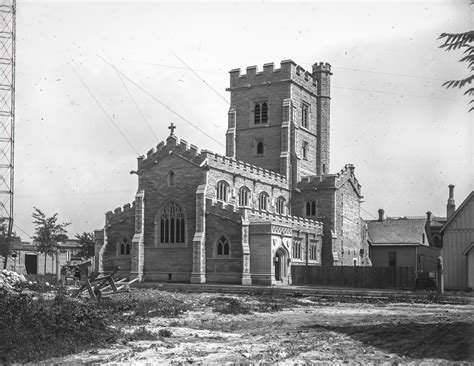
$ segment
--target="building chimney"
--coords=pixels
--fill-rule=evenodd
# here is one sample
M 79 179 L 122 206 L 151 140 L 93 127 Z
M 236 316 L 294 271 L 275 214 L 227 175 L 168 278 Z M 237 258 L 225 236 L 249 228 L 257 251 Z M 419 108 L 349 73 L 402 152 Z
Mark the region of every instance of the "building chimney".
M 454 198 L 454 185 L 450 184 L 449 187 L 449 197 L 447 203 L 447 219 L 452 216 L 456 208 Z
M 430 225 L 431 223 L 432 213 L 431 211 L 427 211 L 426 213 L 427 217 L 427 224 Z
M 380 222 L 384 221 L 384 211 L 383 209 L 379 209 L 378 211 L 379 217 L 378 221 Z

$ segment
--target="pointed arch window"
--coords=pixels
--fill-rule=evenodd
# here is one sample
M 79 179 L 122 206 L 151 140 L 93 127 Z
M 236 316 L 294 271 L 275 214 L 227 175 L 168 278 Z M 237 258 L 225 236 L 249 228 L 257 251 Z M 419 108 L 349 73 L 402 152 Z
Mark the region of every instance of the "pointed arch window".
M 313 201 L 308 201 L 306 204 L 306 216 L 317 216 L 317 205 L 316 201 L 315 201 L 311 200 Z
M 219 181 L 217 184 L 216 191 L 217 189 L 217 200 L 227 202 L 228 198 L 229 185 L 224 181 Z
M 228 239 L 224 236 L 221 236 L 217 242 L 216 247 L 216 253 L 217 257 L 230 257 L 230 243 Z
M 120 255 L 130 255 L 131 253 L 131 248 L 130 244 L 127 239 L 128 238 L 124 238 L 121 240 L 120 247 Z
M 170 170 L 168 174 L 168 186 L 174 186 L 175 184 L 175 174 L 173 170 Z
M 244 207 L 248 207 L 249 205 L 250 189 L 244 186 L 240 188 L 239 193 L 239 206 Z
M 170 202 L 165 206 L 161 215 L 159 219 L 159 239 L 160 244 L 181 244 L 185 243 L 185 220 L 184 215 L 180 207 L 174 202 Z
M 263 139 L 259 139 L 257 140 L 256 153 L 258 155 L 264 155 L 264 143 Z
M 259 210 L 263 210 L 264 211 L 268 210 L 268 194 L 265 192 L 261 192 L 259 196 Z
M 284 214 L 285 212 L 285 205 L 286 201 L 284 197 L 280 196 L 277 200 L 276 211 L 278 214 Z

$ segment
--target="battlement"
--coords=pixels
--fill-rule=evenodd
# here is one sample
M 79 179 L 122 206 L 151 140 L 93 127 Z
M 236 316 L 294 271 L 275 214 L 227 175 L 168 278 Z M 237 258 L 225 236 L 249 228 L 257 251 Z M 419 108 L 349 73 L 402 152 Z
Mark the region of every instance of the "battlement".
M 255 179 L 257 179 L 264 183 L 271 184 L 277 184 L 275 185 L 286 187 L 288 183 L 286 177 L 276 172 L 241 161 L 230 158 L 216 153 L 217 154 L 208 155 L 207 160 L 208 166 L 224 170 L 232 174 L 236 174 Z
M 135 202 L 134 200 L 131 204 L 129 203 L 126 204 L 122 207 L 115 208 L 113 211 L 108 211 L 106 214 L 106 223 L 112 223 L 118 222 L 127 218 L 135 215 Z
M 241 74 L 240 68 L 234 69 L 230 71 L 230 86 L 229 90 L 236 88 L 249 88 L 255 85 L 265 84 L 269 85 L 275 82 L 288 81 L 292 80 L 300 85 L 313 92 L 316 93 L 317 81 L 313 76 L 313 74 L 297 64 L 291 60 L 281 61 L 279 70 L 274 68 L 274 63 L 268 63 L 263 65 L 263 71 L 258 71 L 257 66 L 250 66 L 246 68 L 246 74 Z
M 161 141 L 156 147 L 149 150 L 145 156 L 140 156 L 138 159 L 138 167 L 139 169 L 157 162 L 158 160 L 171 153 L 175 153 L 195 162 L 195 163 L 199 164 L 211 153 L 204 150 L 201 152 L 199 148 L 192 144 L 188 144 L 188 142 L 182 139 L 180 141 L 176 136 L 172 135 L 167 138 L 165 142 Z
M 147 152 L 146 157 L 139 157 L 139 169 L 155 164 L 158 160 L 169 154 L 177 154 L 199 165 L 206 161 L 208 166 L 227 171 L 232 174 L 239 174 L 258 179 L 265 183 L 274 184 L 287 187 L 287 181 L 286 177 L 275 172 L 241 161 L 237 160 L 206 150 L 200 150 L 194 145 L 190 145 L 184 140 L 180 140 L 175 136 L 168 136 L 166 143 L 161 142 L 157 145 L 156 149 L 152 149 Z
M 348 180 L 353 186 L 358 195 L 361 196 L 361 186 L 355 176 L 354 172 L 355 168 L 353 164 L 346 164 L 340 171 L 335 174 L 322 175 L 318 175 L 305 177 L 297 184 L 297 188 L 301 190 L 316 189 L 328 188 L 332 188 L 336 189 L 340 187 Z
M 303 217 L 297 216 L 285 215 L 252 209 L 246 208 L 244 210 L 246 219 L 252 222 L 271 222 L 275 224 L 287 225 L 291 226 L 295 230 L 299 230 L 303 229 L 308 230 L 313 230 L 317 232 L 322 233 L 323 224 L 321 222 Z
M 331 71 L 331 65 L 328 63 L 321 62 L 313 64 L 312 70 L 313 68 L 313 73 L 326 72 L 332 74 Z

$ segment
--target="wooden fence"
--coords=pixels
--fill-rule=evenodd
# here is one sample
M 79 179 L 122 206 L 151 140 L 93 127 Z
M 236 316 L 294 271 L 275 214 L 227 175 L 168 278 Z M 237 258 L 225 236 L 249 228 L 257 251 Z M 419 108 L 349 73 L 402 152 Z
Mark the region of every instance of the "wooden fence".
M 358 288 L 380 288 L 403 289 L 411 289 L 415 288 L 415 273 L 413 268 L 409 267 L 372 267 L 350 266 L 292 266 L 291 269 L 293 285 L 313 285 L 342 286 Z

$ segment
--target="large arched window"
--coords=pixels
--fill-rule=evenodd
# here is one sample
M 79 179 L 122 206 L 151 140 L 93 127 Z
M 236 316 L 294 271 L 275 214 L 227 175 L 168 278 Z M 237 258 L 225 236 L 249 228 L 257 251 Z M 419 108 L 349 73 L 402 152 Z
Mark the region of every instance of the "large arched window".
M 180 244 L 185 243 L 185 220 L 184 215 L 180 207 L 174 202 L 169 202 L 164 208 L 159 220 L 159 236 L 161 244 Z
M 284 214 L 285 212 L 285 205 L 286 201 L 284 197 L 280 196 L 279 198 L 278 196 L 276 207 L 276 212 L 279 214 Z
M 261 192 L 259 196 L 259 210 L 268 210 L 268 194 L 265 192 Z
M 216 253 L 217 257 L 229 257 L 230 255 L 230 243 L 228 239 L 224 236 L 221 236 L 217 242 L 216 245 Z
M 239 193 L 239 206 L 244 207 L 248 207 L 249 205 L 250 189 L 244 186 L 240 188 Z
M 227 202 L 228 196 L 229 185 L 224 181 L 219 181 L 217 184 L 216 191 L 217 189 L 217 200 L 221 200 L 222 201 Z
M 317 216 L 317 203 L 314 201 L 308 201 L 306 204 L 306 216 Z

